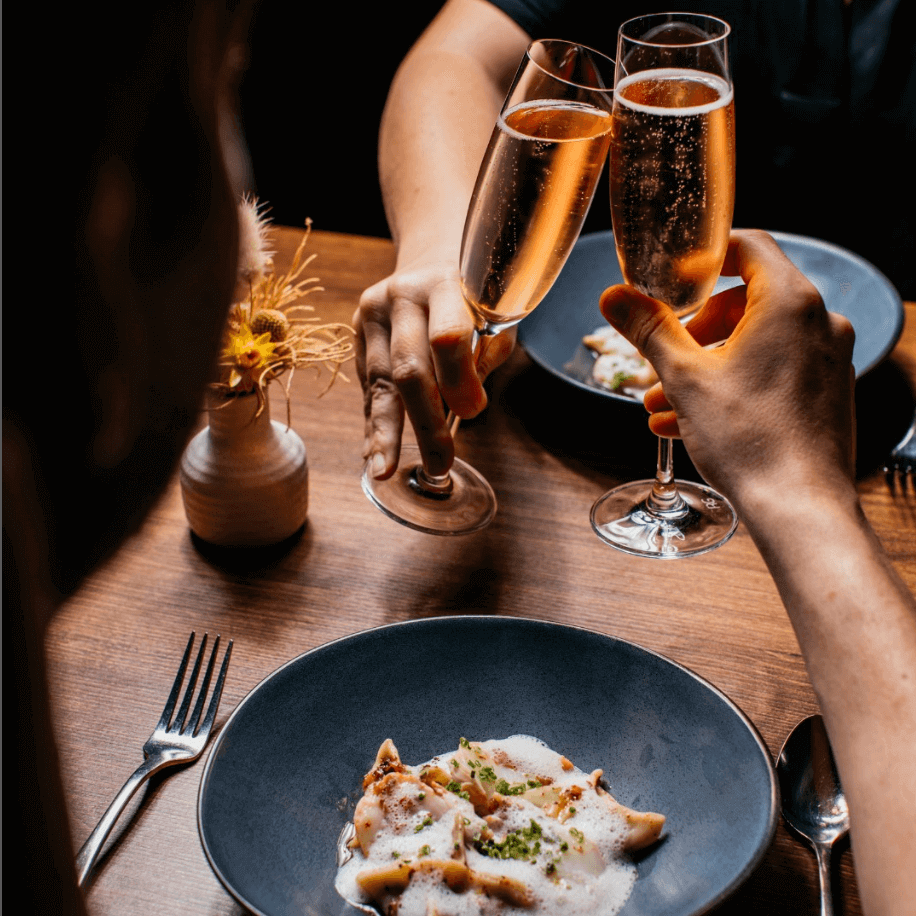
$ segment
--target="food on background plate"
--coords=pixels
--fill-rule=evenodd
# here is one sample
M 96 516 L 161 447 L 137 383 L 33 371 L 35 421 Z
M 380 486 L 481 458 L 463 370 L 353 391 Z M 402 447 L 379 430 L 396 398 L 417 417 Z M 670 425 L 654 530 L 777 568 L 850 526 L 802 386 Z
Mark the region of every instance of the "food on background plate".
M 628 854 L 657 842 L 666 819 L 660 814 L 634 811 L 618 803 L 601 784 L 602 770 L 587 774 L 534 737 L 517 735 L 501 740 L 470 742 L 462 738 L 457 749 L 417 766 L 404 765 L 390 738 L 382 744 L 373 767 L 363 780 L 364 794 L 355 808 L 351 858 L 338 871 L 336 886 L 343 897 L 377 906 L 382 913 L 400 916 L 492 916 L 505 914 L 613 916 L 624 905 L 636 880 L 636 869 Z
M 615 392 L 627 394 L 635 398 L 641 399 L 647 389 L 658 381 L 658 377 L 653 368 L 630 342 L 609 325 L 604 325 L 583 338 L 583 345 L 596 354 L 592 371 L 592 382 L 598 386 Z

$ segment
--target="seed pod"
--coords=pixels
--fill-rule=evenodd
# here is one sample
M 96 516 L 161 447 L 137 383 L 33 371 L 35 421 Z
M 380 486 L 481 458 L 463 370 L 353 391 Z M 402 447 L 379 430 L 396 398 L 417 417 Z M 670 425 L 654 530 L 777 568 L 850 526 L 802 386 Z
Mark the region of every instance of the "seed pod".
M 272 342 L 277 343 L 285 340 L 290 328 L 290 321 L 284 313 L 275 309 L 262 309 L 254 315 L 251 324 L 252 333 L 256 336 L 269 332 Z

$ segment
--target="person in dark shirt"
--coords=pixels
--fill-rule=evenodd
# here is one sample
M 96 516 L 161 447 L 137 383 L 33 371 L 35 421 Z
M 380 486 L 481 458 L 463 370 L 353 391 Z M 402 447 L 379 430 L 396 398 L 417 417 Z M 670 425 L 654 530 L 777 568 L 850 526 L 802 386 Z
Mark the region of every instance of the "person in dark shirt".
M 916 607 L 863 515 L 853 480 L 854 416 L 851 326 L 828 312 L 817 293 L 764 232 L 734 232 L 725 269 L 748 284 L 708 307 L 686 331 L 662 305 L 622 286 L 607 290 L 601 302 L 605 316 L 653 362 L 662 381 L 646 397 L 653 431 L 681 435 L 698 471 L 733 502 L 767 563 L 794 627 L 824 716 L 850 806 L 855 862 L 864 909 L 871 916 L 908 913 L 916 896 L 916 849 L 906 839 L 916 816 L 911 770 L 916 748 Z M 443 473 L 452 462 L 453 444 L 445 423 L 446 408 L 471 418 L 487 404 L 482 381 L 512 350 L 509 333 L 487 340 L 476 367 L 471 348 L 473 322 L 460 292 L 458 261 L 465 214 L 484 149 L 508 85 L 532 37 L 565 37 L 614 55 L 617 26 L 629 14 L 647 12 L 619 2 L 609 12 L 582 0 L 548 16 L 551 0 L 449 0 L 395 74 L 382 121 L 379 154 L 380 179 L 397 256 L 394 272 L 364 292 L 356 315 L 359 372 L 365 395 L 365 456 L 375 477 L 389 477 L 396 468 L 406 412 L 431 473 Z M 702 10 L 719 14 L 734 26 L 739 224 L 818 235 L 853 247 L 890 274 L 907 295 L 911 203 L 904 201 L 906 149 L 912 150 L 913 33 L 899 27 L 902 3 L 808 3 L 809 16 L 798 17 L 796 3 L 740 3 L 750 20 L 733 16 L 735 5 L 711 0 Z M 843 56 L 861 41 L 882 59 L 865 87 Z M 863 25 L 869 12 L 892 14 L 878 40 Z M 705 351 L 690 332 L 706 343 L 730 337 L 723 347 Z M 772 373 L 774 351 L 780 352 L 784 372 Z M 846 41 L 839 56 L 829 37 Z
M 355 318 L 361 349 L 361 376 L 366 392 L 366 455 L 374 476 L 389 477 L 396 467 L 405 411 L 412 424 L 429 471 L 440 474 L 452 463 L 453 443 L 444 422 L 448 407 L 467 419 L 482 411 L 487 399 L 480 381 L 511 352 L 512 334 L 487 340 L 475 370 L 470 348 L 472 326 L 457 283 L 457 260 L 466 209 L 481 158 L 508 85 L 531 38 L 555 37 L 580 42 L 614 57 L 619 23 L 648 10 L 629 0 L 597 5 L 587 0 L 450 0 L 404 60 L 392 84 L 380 130 L 379 170 L 390 230 L 399 250 L 395 273 L 367 291 Z M 687 0 L 678 7 L 717 15 L 733 25 L 730 48 L 735 90 L 737 146 L 737 186 L 734 225 L 807 235 L 839 244 L 866 258 L 889 277 L 905 299 L 916 298 L 916 243 L 911 172 L 916 156 L 916 31 L 906 26 L 903 0 L 707 0 Z M 610 226 L 607 201 L 597 197 L 585 229 Z
M 803 234 L 841 245 L 869 260 L 895 284 L 904 299 L 916 299 L 916 218 L 905 197 L 916 152 L 916 31 L 904 19 L 913 13 L 902 0 L 690 0 L 673 6 L 679 11 L 707 13 L 730 23 L 729 51 L 735 92 L 738 169 L 734 225 Z M 588 0 L 490 0 L 533 37 L 554 35 L 587 45 L 615 57 L 617 28 L 624 20 L 657 10 L 629 0 L 597 6 Z

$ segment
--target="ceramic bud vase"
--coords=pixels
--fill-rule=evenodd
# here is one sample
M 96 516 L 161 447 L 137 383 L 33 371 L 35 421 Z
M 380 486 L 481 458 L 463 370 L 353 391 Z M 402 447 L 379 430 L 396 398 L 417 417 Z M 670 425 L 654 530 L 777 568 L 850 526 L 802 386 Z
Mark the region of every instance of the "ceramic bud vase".
M 308 505 L 308 472 L 305 444 L 292 428 L 271 419 L 269 401 L 258 416 L 258 398 L 254 393 L 232 397 L 212 397 L 209 409 L 209 426 L 195 436 L 188 445 L 180 464 L 180 483 L 186 513 L 191 530 L 204 541 L 221 547 L 256 547 L 276 544 L 292 536 L 305 524 Z

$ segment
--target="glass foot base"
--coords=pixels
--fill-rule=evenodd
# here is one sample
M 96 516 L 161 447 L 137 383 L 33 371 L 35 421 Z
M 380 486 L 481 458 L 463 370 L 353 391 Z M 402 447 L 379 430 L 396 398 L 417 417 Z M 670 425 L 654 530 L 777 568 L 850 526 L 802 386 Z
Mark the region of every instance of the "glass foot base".
M 494 492 L 484 477 L 472 467 L 459 459 L 455 460 L 450 470 L 451 488 L 447 491 L 428 492 L 417 479 L 417 472 L 421 467 L 419 449 L 415 446 L 402 446 L 399 466 L 394 475 L 386 480 L 373 479 L 365 468 L 361 480 L 363 490 L 372 503 L 390 518 L 406 526 L 426 533 L 446 536 L 471 534 L 488 526 L 496 514 L 497 504 Z
M 592 526 L 600 538 L 615 548 L 633 555 L 666 559 L 675 559 L 704 553 L 722 545 L 731 537 L 737 526 L 737 517 L 730 503 L 716 491 L 702 484 L 679 480 L 675 482 L 683 504 L 680 509 L 656 513 L 648 508 L 647 501 L 654 484 L 654 480 L 644 480 L 623 485 L 608 492 L 595 503 L 591 512 Z

